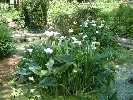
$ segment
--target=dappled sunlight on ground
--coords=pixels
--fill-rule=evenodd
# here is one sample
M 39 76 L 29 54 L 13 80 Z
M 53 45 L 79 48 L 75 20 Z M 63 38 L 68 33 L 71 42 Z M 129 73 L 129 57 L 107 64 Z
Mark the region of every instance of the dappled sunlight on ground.
M 18 62 L 18 55 L 13 55 L 9 58 L 5 59 L 5 60 L 0 62 L 0 78 L 1 78 L 10 74 L 11 71 L 12 73 L 12 71 L 15 67 Z
M 6 60 L 0 61 L 0 100 L 12 100 L 8 98 L 11 98 L 11 91 L 12 93 L 11 85 L 13 84 L 11 80 L 12 80 L 11 77 L 12 77 L 11 73 L 17 65 L 17 64 L 19 61 L 20 54 L 21 54 L 24 49 L 24 46 L 30 44 L 28 43 L 21 43 L 16 45 L 16 50 L 15 54 L 14 54 L 8 58 L 4 59 Z M 18 100 L 22 100 L 24 99 L 20 99 Z

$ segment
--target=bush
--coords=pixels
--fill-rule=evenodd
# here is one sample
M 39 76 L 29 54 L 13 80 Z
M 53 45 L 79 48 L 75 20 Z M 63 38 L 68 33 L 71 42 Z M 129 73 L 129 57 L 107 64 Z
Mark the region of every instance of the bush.
M 25 27 L 28 27 L 32 29 L 41 29 L 45 28 L 45 27 L 47 23 L 47 18 L 48 4 L 48 0 L 23 0 L 21 4 L 21 15 L 24 20 L 25 24 Z
M 116 48 L 118 43 L 115 36 L 112 34 L 114 33 L 109 30 L 109 26 L 106 24 L 104 20 L 101 20 L 100 18 L 96 20 L 87 20 L 83 23 L 82 23 L 81 27 L 82 26 L 80 30 L 80 32 L 82 35 L 86 35 L 87 39 L 86 37 L 86 41 L 89 41 L 87 40 L 91 41 L 89 42 L 96 41 L 100 42 L 100 50 L 103 50 L 104 48 L 111 47 Z
M 12 52 L 14 48 L 13 43 L 13 39 L 11 35 L 11 32 L 5 24 L 1 23 L 0 24 L 0 59 L 2 59 L 10 55 Z
M 106 99 L 110 99 L 114 97 L 116 100 L 116 96 L 111 94 L 113 93 L 110 90 L 110 86 L 111 80 L 113 80 L 114 75 L 113 77 L 114 68 L 109 65 L 108 61 L 113 58 L 112 54 L 112 50 L 115 45 L 115 38 L 109 33 L 108 29 L 105 25 L 101 25 L 101 21 L 97 20 L 98 21 L 94 20 L 90 22 L 90 23 L 86 21 L 80 27 L 82 33 L 76 34 L 77 35 L 62 36 L 58 36 L 54 37 L 52 36 L 47 40 L 46 41 L 40 40 L 35 43 L 30 45 L 26 47 L 24 54 L 18 65 L 18 67 L 15 72 L 16 78 L 20 83 L 28 85 L 27 92 L 23 93 L 25 94 L 29 94 L 27 98 L 34 98 L 38 95 L 41 97 L 37 99 L 44 99 L 46 94 L 50 95 L 48 96 L 55 95 L 55 96 L 62 95 L 66 95 L 64 96 L 73 95 L 77 95 L 78 98 L 83 100 L 86 98 L 91 99 L 93 98 L 89 97 L 89 93 L 95 93 L 98 99 L 100 98 L 99 95 L 101 95 Z M 84 93 L 88 93 L 88 97 L 84 97 Z M 97 29 L 98 27 L 95 26 L 99 26 L 98 23 L 102 26 Z M 31 93 L 30 90 L 34 90 Z M 100 31 L 104 30 L 104 32 Z M 110 41 L 111 45 L 109 43 Z M 32 86 L 31 88 L 29 87 Z
M 98 16 L 97 15 L 98 9 L 94 8 L 91 8 L 90 5 L 84 6 L 82 6 L 75 4 L 70 5 L 74 7 L 72 9 L 71 7 L 71 12 L 67 11 L 63 11 L 56 13 L 54 17 L 53 18 L 53 23 L 55 28 L 59 30 L 61 30 L 59 31 L 63 34 L 61 35 L 68 35 L 69 31 L 70 30 L 72 29 L 74 34 L 80 33 L 79 32 L 80 25 L 83 24 L 81 23 L 88 19 L 97 19 Z
M 133 38 L 133 18 L 132 20 L 133 16 L 133 8 L 129 5 L 128 4 L 126 5 L 127 4 L 123 5 L 121 4 L 118 9 L 116 9 L 112 12 L 115 12 L 114 19 L 114 24 L 113 22 L 112 26 L 117 33 L 120 37 Z

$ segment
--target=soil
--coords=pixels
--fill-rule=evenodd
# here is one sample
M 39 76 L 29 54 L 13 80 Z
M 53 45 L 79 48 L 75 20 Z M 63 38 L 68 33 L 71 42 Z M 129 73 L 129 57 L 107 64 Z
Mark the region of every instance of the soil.
M 17 54 L 16 54 L 12 55 L 12 56 L 8 58 L 3 61 L 0 61 L 0 79 L 2 79 L 7 76 L 11 75 L 11 73 L 16 66 L 19 60 L 19 55 Z

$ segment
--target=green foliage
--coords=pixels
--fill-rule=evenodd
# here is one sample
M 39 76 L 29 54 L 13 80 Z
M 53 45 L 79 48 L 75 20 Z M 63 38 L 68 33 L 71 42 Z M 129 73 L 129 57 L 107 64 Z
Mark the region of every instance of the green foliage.
M 90 8 L 92 7 L 89 5 L 85 6 L 81 6 L 76 3 L 73 3 L 68 6 L 65 7 L 68 7 L 67 10 L 63 10 L 58 12 L 53 16 L 52 17 L 53 22 L 55 29 L 57 29 L 64 35 L 68 35 L 69 31 L 70 30 L 72 29 L 74 34 L 76 34 L 80 32 L 79 27 L 80 29 L 80 25 L 83 24 L 81 23 L 88 19 L 95 19 L 99 16 L 97 16 L 98 9 L 94 8 Z
M 45 27 L 47 23 L 47 16 L 48 4 L 48 0 L 23 0 L 21 4 L 21 12 L 22 18 L 23 18 L 25 23 L 25 27 L 27 27 L 33 29 L 41 29 L 45 28 Z
M 80 33 L 83 34 L 83 37 L 88 37 L 84 39 L 87 41 L 87 40 L 91 41 L 89 42 L 96 41 L 100 42 L 100 46 L 101 46 L 100 50 L 104 49 L 105 46 L 105 48 L 108 47 L 113 47 L 113 48 L 117 47 L 117 41 L 115 36 L 113 36 L 113 33 L 109 30 L 109 26 L 106 24 L 104 20 L 96 19 L 98 20 L 87 20 L 83 23 L 82 24 L 81 26 L 83 27 L 80 29 Z
M 91 0 L 95 2 L 99 2 L 110 3 L 115 2 L 119 2 L 121 0 Z M 129 0 L 127 0 L 127 1 L 128 1 Z
M 126 37 L 133 38 L 133 18 L 132 20 L 133 16 L 133 9 L 130 5 L 126 4 L 128 5 L 124 4 L 126 5 L 121 4 L 118 9 L 116 9 L 112 12 L 116 12 L 114 16 L 114 22 L 112 26 L 116 31 L 117 32 L 119 36 L 124 37 Z
M 8 18 L 15 19 L 19 18 L 18 17 L 18 11 L 17 11 L 13 9 L 10 9 L 6 10 L 0 10 L 0 21 L 4 22 L 5 23 Z
M 82 26 L 80 26 L 81 33 L 74 35 L 66 36 L 58 36 L 54 37 L 52 36 L 47 40 L 40 40 L 26 47 L 24 54 L 18 65 L 18 67 L 15 72 L 16 78 L 20 83 L 30 85 L 28 86 L 33 85 L 32 88 L 28 87 L 29 91 L 25 93 L 30 95 L 30 97 L 34 97 L 36 95 L 40 95 L 40 99 L 44 99 L 44 95 L 48 94 L 49 95 L 56 95 L 54 96 L 63 95 L 75 95 L 79 98 L 86 99 L 86 98 L 90 98 L 89 95 L 93 93 L 100 93 L 106 95 L 106 98 L 110 99 L 110 98 L 114 97 L 110 91 L 110 84 L 114 77 L 113 75 L 114 69 L 108 63 L 109 60 L 112 59 L 112 47 L 115 47 L 115 45 L 111 45 L 107 42 L 109 42 L 113 44 L 113 42 L 115 38 L 107 31 L 102 32 L 99 30 L 108 30 L 108 28 L 104 26 L 100 27 L 103 29 L 97 29 L 98 22 L 102 23 L 98 20 L 94 20 L 89 23 L 87 21 L 82 23 Z M 84 93 L 88 93 L 88 96 L 84 96 Z M 98 34 L 95 29 L 96 29 L 100 32 Z M 30 90 L 34 90 L 31 93 Z M 91 28 L 90 30 L 90 25 L 92 25 Z M 95 25 L 97 26 L 93 25 L 92 24 L 97 24 Z
M 11 35 L 11 32 L 5 24 L 1 23 L 0 24 L 0 59 L 2 59 L 10 55 L 12 52 L 14 48 L 13 43 L 13 39 Z

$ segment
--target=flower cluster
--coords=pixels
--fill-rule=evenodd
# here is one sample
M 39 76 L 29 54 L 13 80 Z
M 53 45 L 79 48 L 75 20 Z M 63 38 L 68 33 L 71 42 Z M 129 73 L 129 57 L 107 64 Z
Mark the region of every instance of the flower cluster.
M 44 49 L 44 51 L 48 54 L 50 54 L 54 51 L 50 48 L 46 48 L 48 49 Z

